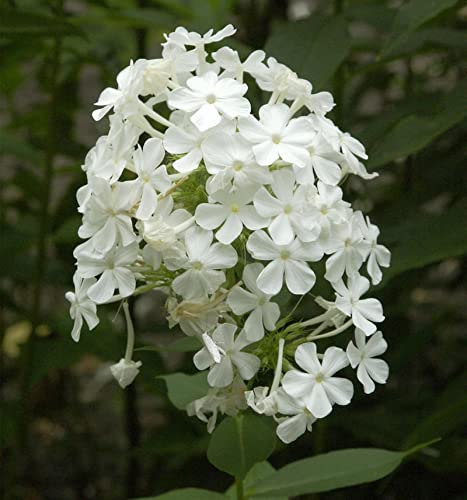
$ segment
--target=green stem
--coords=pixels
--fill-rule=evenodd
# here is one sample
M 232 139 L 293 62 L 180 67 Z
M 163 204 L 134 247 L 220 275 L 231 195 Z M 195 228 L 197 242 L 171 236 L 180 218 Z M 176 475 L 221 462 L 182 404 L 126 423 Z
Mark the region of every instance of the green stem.
M 244 492 L 244 488 L 242 479 L 238 478 L 235 479 L 236 490 L 237 500 L 245 500 Z

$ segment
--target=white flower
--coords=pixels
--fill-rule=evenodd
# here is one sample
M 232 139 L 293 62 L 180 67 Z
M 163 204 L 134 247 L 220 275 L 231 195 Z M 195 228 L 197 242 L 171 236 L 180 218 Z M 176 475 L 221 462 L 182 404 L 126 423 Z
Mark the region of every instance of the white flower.
M 184 273 L 176 277 L 172 283 L 173 290 L 178 294 L 187 299 L 202 297 L 208 294 L 214 293 L 222 284 L 225 280 L 225 273 L 220 269 L 227 269 L 233 267 L 237 262 L 237 254 L 231 246 L 216 243 L 212 245 L 213 235 L 212 231 L 207 231 L 199 227 L 194 226 L 186 231 L 185 236 L 186 256 L 180 266 L 171 264 L 170 257 L 165 259 L 166 266 L 170 269 L 181 267 L 187 270 Z
M 281 290 L 285 277 L 285 282 L 290 292 L 294 294 L 301 295 L 305 294 L 314 286 L 316 278 L 315 274 L 306 263 L 306 261 L 316 261 L 320 259 L 322 255 L 320 247 L 310 244 L 303 244 L 297 238 L 287 245 L 277 245 L 263 230 L 253 232 L 247 242 L 247 248 L 249 252 L 255 259 L 271 261 L 260 274 L 257 280 L 258 287 L 265 293 L 271 295 L 276 295 Z
M 207 187 L 209 193 L 230 187 L 232 181 L 235 188 L 245 188 L 255 185 L 260 185 L 269 183 L 271 179 L 271 175 L 268 168 L 262 167 L 257 164 L 250 143 L 244 139 L 237 133 L 232 133 L 233 131 L 222 131 L 207 138 L 201 145 L 207 171 L 214 176 L 208 180 Z
M 380 301 L 374 298 L 361 299 L 360 297 L 368 291 L 370 284 L 368 279 L 357 274 L 349 277 L 347 281 L 347 288 L 344 284 L 342 280 L 332 284 L 336 291 L 336 307 L 347 316 L 351 316 L 354 325 L 361 330 L 367 335 L 373 334 L 376 330 L 375 322 L 378 323 L 384 321 L 383 309 Z
M 270 57 L 267 60 L 267 67 L 264 66 L 263 70 L 254 75 L 258 86 L 263 90 L 268 91 L 282 95 L 287 98 L 293 98 L 290 92 L 291 88 L 298 80 L 297 74 L 285 65 L 277 62 L 276 58 Z
M 196 32 L 189 32 L 185 27 L 177 27 L 176 30 L 168 35 L 164 35 L 168 43 L 171 42 L 180 46 L 185 46 L 204 47 L 204 45 L 220 41 L 225 38 L 233 35 L 237 31 L 230 23 L 222 29 L 215 33 L 214 33 L 213 29 L 208 30 L 203 36 Z
M 277 392 L 276 396 L 277 412 L 283 415 L 287 415 L 287 417 L 278 418 L 279 424 L 276 430 L 276 433 L 283 443 L 289 444 L 304 434 L 307 430 L 311 432 L 313 423 L 318 419 L 309 411 L 303 399 L 293 398 L 286 393 L 282 387 Z
M 266 56 L 263 50 L 257 50 L 252 52 L 243 63 L 241 61 L 237 52 L 228 47 L 223 47 L 212 54 L 214 60 L 225 70 L 222 76 L 226 76 L 234 78 L 242 79 L 244 71 L 253 75 L 263 72 L 266 68 L 262 62 Z
M 171 116 L 171 122 L 174 124 L 167 129 L 164 138 L 164 147 L 170 153 L 178 155 L 183 154 L 184 156 L 174 161 L 173 166 L 178 172 L 184 173 L 188 173 L 196 169 L 203 157 L 202 148 L 204 143 L 212 134 L 216 134 L 221 131 L 225 130 L 228 135 L 233 134 L 235 130 L 235 123 L 229 120 L 224 119 L 214 128 L 202 132 L 187 119 L 185 114 L 181 111 L 174 111 Z
M 90 238 L 95 249 L 105 253 L 117 243 L 127 246 L 137 238 L 134 233 L 130 215 L 130 211 L 136 200 L 136 193 L 132 182 L 117 182 L 112 185 L 102 178 L 95 177 L 90 180 L 91 195 L 85 205 L 85 212 L 83 218 L 83 223 L 78 232 L 81 238 Z
M 237 375 L 231 384 L 225 388 L 210 388 L 207 395 L 188 404 L 186 409 L 189 416 L 196 415 L 199 419 L 207 424 L 207 430 L 210 434 L 214 429 L 216 424 L 218 413 L 234 416 L 238 414 L 240 410 L 245 410 L 247 407 L 245 400 L 244 394 L 246 387 L 242 379 Z
M 133 243 L 125 247 L 116 247 L 111 250 L 105 255 L 99 254 L 81 254 L 78 258 L 78 267 L 77 271 L 80 276 L 84 278 L 90 278 L 102 274 L 95 284 L 90 287 L 87 293 L 90 299 L 99 304 L 104 303 L 112 297 L 115 289 L 118 289 L 122 297 L 126 297 L 131 295 L 135 289 L 136 281 L 134 274 L 128 267 L 134 263 L 138 255 L 138 247 L 137 243 Z
M 387 344 L 383 337 L 381 332 L 377 332 L 366 342 L 364 333 L 360 330 L 356 328 L 355 335 L 356 347 L 351 340 L 348 345 L 346 352 L 352 368 L 357 368 L 357 377 L 364 387 L 364 391 L 367 395 L 375 391 L 375 387 L 374 381 L 380 384 L 385 384 L 389 374 L 389 366 L 385 361 L 373 358 L 384 353 L 387 348 Z
M 76 272 L 73 278 L 75 289 L 74 293 L 70 291 L 65 294 L 65 298 L 70 302 L 70 315 L 74 322 L 73 328 L 71 334 L 74 341 L 79 342 L 80 334 L 83 323 L 83 318 L 87 325 L 90 331 L 91 330 L 96 327 L 99 322 L 96 312 L 96 304 L 88 297 L 87 293 L 89 289 L 96 281 L 92 278 L 83 280 Z
M 168 99 L 169 106 L 192 114 L 190 119 L 200 131 L 204 131 L 219 124 L 223 116 L 232 119 L 241 116 L 245 116 L 249 115 L 251 108 L 249 101 L 242 96 L 247 92 L 247 84 L 241 84 L 235 80 L 230 78 L 224 78 L 220 79 L 214 72 L 210 71 L 202 75 L 189 78 L 186 84 L 188 88 L 182 88 L 172 91 Z
M 306 407 L 315 417 L 322 418 L 331 413 L 333 404 L 348 405 L 353 395 L 353 385 L 349 380 L 332 376 L 337 372 L 349 364 L 345 351 L 336 347 L 329 347 L 325 352 L 321 364 L 317 355 L 316 343 L 309 342 L 299 345 L 295 353 L 295 360 L 299 367 L 303 369 L 306 373 L 296 370 L 289 371 L 283 376 L 282 385 L 286 393 L 294 398 L 303 400 Z
M 305 117 L 290 119 L 290 110 L 286 104 L 271 104 L 262 106 L 259 111 L 259 121 L 252 116 L 240 119 L 238 126 L 241 135 L 254 144 L 253 151 L 257 160 L 260 165 L 270 165 L 280 158 L 286 162 L 302 167 L 306 165 L 309 155 L 306 148 L 313 138 L 314 131 Z
M 287 169 L 281 169 L 273 172 L 273 178 L 271 184 L 271 188 L 275 196 L 274 198 L 266 188 L 262 187 L 256 194 L 254 198 L 254 206 L 258 213 L 263 217 L 272 218 L 272 223 L 268 226 L 268 230 L 275 243 L 282 245 L 287 245 L 297 236 L 304 242 L 316 240 L 320 230 L 320 226 L 316 225 L 304 209 L 306 191 L 300 187 L 295 191 L 295 178 L 293 172 Z
M 196 300 L 182 300 L 179 303 L 175 297 L 169 297 L 166 304 L 168 315 L 168 321 L 170 329 L 177 323 L 184 333 L 189 336 L 197 335 L 201 336 L 204 332 L 212 330 L 218 323 L 223 314 L 227 309 L 224 303 L 218 300 L 215 295 L 211 298 L 203 297 Z
M 93 176 L 101 177 L 112 183 L 116 181 L 120 176 L 125 168 L 126 160 L 122 158 L 116 161 L 113 157 L 107 136 L 102 136 L 97 140 L 96 145 L 88 152 L 83 166 L 83 170 Z
M 337 281 L 342 278 L 344 272 L 349 276 L 358 272 L 368 253 L 368 246 L 364 240 L 361 228 L 361 212 L 355 212 L 350 220 L 346 221 L 340 225 L 334 226 L 331 238 L 327 243 L 326 253 L 333 253 L 326 261 L 326 271 L 325 278 L 332 283 Z
M 195 222 L 188 210 L 180 209 L 173 210 L 174 204 L 172 197 L 168 196 L 159 201 L 156 209 L 151 218 L 142 221 L 142 234 L 144 239 L 152 249 L 158 252 L 162 252 L 173 247 L 186 230 Z
M 237 286 L 231 290 L 227 299 L 227 303 L 234 313 L 238 315 L 250 314 L 244 324 L 244 328 L 247 338 L 252 341 L 257 341 L 264 337 L 264 327 L 268 330 L 273 330 L 280 316 L 280 310 L 278 305 L 270 300 L 272 296 L 264 293 L 257 287 L 257 280 L 264 268 L 263 264 L 257 263 L 246 265 L 243 272 L 243 280 L 248 290 L 242 288 Z
M 237 190 L 231 193 L 224 191 L 218 191 L 211 194 L 210 198 L 217 203 L 203 203 L 198 206 L 195 213 L 196 222 L 205 229 L 212 230 L 222 225 L 221 229 L 217 231 L 216 238 L 222 243 L 229 244 L 235 240 L 241 233 L 244 225 L 251 230 L 255 230 L 267 226 L 269 219 L 261 217 L 250 203 L 253 199 L 256 189 L 247 188 L 242 190 Z
M 321 228 L 320 237 L 321 241 L 328 242 L 328 238 L 332 232 L 339 224 L 343 224 L 352 213 L 349 203 L 342 200 L 342 190 L 336 186 L 331 186 L 318 181 L 316 190 L 313 186 L 310 186 L 307 194 L 310 198 L 309 201 L 310 205 L 309 209 L 316 224 Z
M 165 166 L 159 166 L 165 156 L 165 152 L 160 139 L 152 138 L 147 140 L 142 149 L 139 145 L 133 155 L 134 170 L 139 177 L 134 182 L 141 196 L 139 205 L 135 215 L 139 219 L 148 219 L 154 212 L 157 206 L 158 198 L 158 193 L 163 193 L 171 187 L 172 183 L 169 177 Z
M 118 89 L 110 88 L 106 88 L 100 95 L 98 101 L 94 104 L 102 109 L 95 110 L 92 114 L 94 120 L 98 121 L 108 113 L 113 107 L 115 112 L 119 112 L 126 117 L 136 113 L 138 108 L 138 94 L 143 90 L 142 66 L 145 66 L 141 62 L 133 63 L 133 60 L 129 66 L 125 68 L 118 74 L 117 79 Z
M 381 230 L 375 225 L 370 223 L 369 219 L 367 216 L 366 221 L 363 225 L 364 237 L 370 246 L 367 264 L 367 269 L 368 273 L 371 278 L 373 285 L 379 284 L 382 279 L 382 274 L 381 267 L 385 268 L 389 267 L 391 259 L 391 252 L 384 246 L 377 243 L 377 240 Z
M 132 360 L 128 361 L 122 358 L 119 362 L 111 366 L 110 369 L 113 376 L 117 381 L 122 388 L 125 388 L 132 383 L 138 374 L 140 370 L 139 369 L 142 365 L 141 361 L 136 362 Z
M 339 158 L 338 154 L 325 139 L 324 135 L 317 133 L 308 147 L 309 157 L 304 169 L 296 168 L 297 183 L 306 184 L 313 184 L 315 180 L 314 172 L 319 180 L 326 184 L 336 186 L 339 182 L 341 178 L 341 170 L 338 164 Z
M 235 339 L 236 326 L 228 323 L 224 323 L 216 328 L 211 337 L 205 333 L 202 337 L 205 347 L 196 353 L 193 359 L 196 367 L 200 370 L 204 370 L 210 368 L 207 379 L 209 384 L 213 387 L 226 387 L 232 383 L 234 376 L 234 368 L 236 369 L 243 380 L 249 380 L 255 375 L 259 368 L 260 364 L 259 358 L 252 354 L 241 352 L 241 350 L 252 342 L 247 339 L 243 330 Z

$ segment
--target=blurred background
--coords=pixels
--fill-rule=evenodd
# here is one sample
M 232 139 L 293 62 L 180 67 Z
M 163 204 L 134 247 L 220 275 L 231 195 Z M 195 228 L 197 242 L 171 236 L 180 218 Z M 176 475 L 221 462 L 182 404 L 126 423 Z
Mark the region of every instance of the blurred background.
M 278 444 L 270 462 L 277 467 L 306 456 L 341 448 L 372 446 L 398 450 L 438 436 L 444 439 L 426 453 L 419 454 L 384 481 L 310 497 L 316 499 L 464 499 L 467 443 L 464 433 L 467 412 L 465 358 L 467 311 L 467 215 L 465 146 L 467 126 L 466 50 L 467 7 L 459 1 L 309 0 L 3 0 L 1 17 L 0 114 L 1 189 L 0 194 L 1 249 L 0 254 L 1 437 L 0 466 L 2 499 L 121 499 L 153 495 L 178 487 L 195 486 L 223 491 L 231 479 L 214 468 L 205 457 L 209 437 L 203 424 L 176 409 L 167 398 L 166 386 L 158 376 L 176 371 L 194 373 L 190 355 L 165 352 L 158 348 L 137 352 L 144 366 L 134 385 L 124 391 L 110 378 L 108 366 L 122 356 L 125 346 L 124 328 L 115 308 L 100 309 L 101 325 L 91 333 L 84 331 L 79 345 L 70 340 L 71 323 L 63 293 L 72 287 L 73 248 L 78 242 L 75 191 L 86 179 L 80 167 L 89 148 L 107 129 L 106 119 L 96 124 L 91 118 L 92 104 L 105 86 L 114 86 L 116 73 L 132 59 L 159 57 L 163 34 L 180 25 L 203 32 L 232 22 L 238 29 L 235 39 L 223 41 L 244 54 L 261 47 L 313 83 L 315 90 L 332 90 L 337 105 L 330 116 L 341 129 L 350 131 L 366 145 L 369 155 L 368 168 L 381 174 L 373 182 L 350 179 L 345 188 L 347 199 L 369 214 L 381 229 L 381 241 L 393 251 L 393 264 L 374 294 L 384 303 L 386 319 L 382 329 L 389 343 L 390 381 L 368 397 L 359 389 L 350 407 L 337 407 L 330 417 L 315 424 L 313 432 L 286 448 Z M 154 292 L 133 302 L 139 346 L 161 345 L 176 334 L 164 322 L 163 297 Z M 300 312 L 306 316 L 306 301 Z

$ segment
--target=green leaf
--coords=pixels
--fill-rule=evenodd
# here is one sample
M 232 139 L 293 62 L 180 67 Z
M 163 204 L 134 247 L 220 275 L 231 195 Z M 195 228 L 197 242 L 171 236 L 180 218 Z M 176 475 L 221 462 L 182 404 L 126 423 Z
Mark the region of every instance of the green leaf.
M 402 158 L 419 151 L 427 146 L 440 135 L 459 122 L 467 116 L 467 85 L 460 85 L 452 91 L 431 108 L 429 113 L 423 113 L 416 112 L 400 117 L 401 112 L 395 109 L 391 115 L 395 121 L 383 122 L 379 125 L 380 135 L 369 151 L 369 159 L 367 166 L 371 169 L 387 164 L 397 159 Z M 373 125 L 371 123 L 368 128 L 371 129 Z M 414 95 L 413 100 L 418 98 Z M 361 135 L 365 137 L 365 132 Z
M 299 77 L 310 80 L 315 88 L 321 88 L 330 79 L 350 51 L 350 41 L 347 31 L 347 24 L 342 16 L 323 17 L 319 16 L 313 16 L 304 20 L 292 23 L 283 24 L 274 29 L 271 36 L 266 43 L 265 50 L 268 54 L 277 58 L 279 62 L 286 64 L 297 73 Z
M 412 0 L 400 8 L 393 22 L 392 33 L 381 52 L 380 58 L 386 58 L 391 54 L 400 50 L 407 41 L 412 33 L 420 27 L 447 9 L 455 6 L 459 0 Z
M 9 38 L 14 38 L 27 36 L 30 37 L 48 37 L 61 36 L 82 35 L 82 31 L 70 23 L 58 18 L 49 16 L 35 12 L 29 12 L 13 10 L 7 10 L 2 13 L 0 21 L 0 30 L 2 37 Z
M 176 490 L 156 496 L 133 499 L 134 500 L 226 500 L 226 496 L 220 493 L 208 490 L 195 488 L 186 488 L 182 489 Z
M 408 270 L 419 268 L 441 260 L 465 254 L 467 250 L 467 232 L 465 228 L 467 217 L 467 199 L 464 199 L 443 214 L 438 216 L 415 213 L 412 217 L 392 228 L 387 226 L 382 232 L 385 241 L 392 253 L 392 261 L 391 266 L 385 273 L 383 284 L 387 283 L 392 277 Z
M 176 373 L 157 377 L 162 379 L 166 382 L 168 393 L 168 397 L 172 404 L 179 409 L 185 410 L 189 403 L 206 395 L 209 389 L 205 373 L 200 373 L 193 375 L 188 375 L 181 373 Z
M 243 479 L 254 464 L 266 460 L 274 450 L 275 444 L 275 432 L 269 421 L 263 417 L 251 414 L 226 418 L 213 432 L 207 452 L 208 459 L 217 468 L 237 478 Z
M 247 495 L 264 498 L 273 495 L 282 495 L 291 496 L 328 491 L 378 480 L 393 472 L 401 463 L 405 457 L 432 443 L 432 441 L 416 448 L 403 452 L 397 452 L 374 448 L 348 449 L 336 451 L 297 461 L 287 465 L 265 479 L 260 481 L 247 491 Z
M 243 481 L 244 489 L 247 490 L 251 488 L 256 482 L 269 476 L 275 472 L 275 468 L 267 461 L 255 464 L 250 470 Z M 227 497 L 231 500 L 237 500 L 236 487 L 235 482 L 225 493 Z M 287 500 L 287 497 L 283 496 L 272 496 L 267 498 L 267 500 Z

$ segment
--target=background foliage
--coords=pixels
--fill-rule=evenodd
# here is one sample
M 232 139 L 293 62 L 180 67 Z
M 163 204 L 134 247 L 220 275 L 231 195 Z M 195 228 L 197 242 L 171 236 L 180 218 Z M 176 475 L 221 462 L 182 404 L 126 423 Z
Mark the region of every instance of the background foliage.
M 2 234 L 0 262 L 1 298 L 1 495 L 8 499 L 116 499 L 155 494 L 176 488 L 193 487 L 224 491 L 229 485 L 229 477 L 211 466 L 206 457 L 209 438 L 203 425 L 176 409 L 192 396 L 189 380 L 180 375 L 170 377 L 169 396 L 162 375 L 176 372 L 195 373 L 185 345 L 163 348 L 178 335 L 168 331 L 163 319 L 163 298 L 156 293 L 133 302 L 141 346 L 153 346 L 137 353 L 144 367 L 136 383 L 124 392 L 109 377 L 108 364 L 120 358 L 124 348 L 123 325 L 112 309 L 102 313 L 101 325 L 91 334 L 85 332 L 79 345 L 72 343 L 64 291 L 70 287 L 73 270 L 72 250 L 77 241 L 78 218 L 74 193 L 84 179 L 80 166 L 86 153 L 107 125 L 91 121 L 92 103 L 130 58 L 158 56 L 163 33 L 182 25 L 202 32 L 232 22 L 240 29 L 233 45 L 242 52 L 262 47 L 321 89 L 331 89 L 337 103 L 332 119 L 366 144 L 370 158 L 368 168 L 379 172 L 381 177 L 365 184 L 351 178 L 345 195 L 381 226 L 382 240 L 393 252 L 393 265 L 377 291 L 387 314 L 383 329 L 391 347 L 386 356 L 392 373 L 388 384 L 369 397 L 356 396 L 351 407 L 336 408 L 330 417 L 314 425 L 313 432 L 289 447 L 278 446 L 269 461 L 276 467 L 326 451 L 349 447 L 375 447 L 400 450 L 441 435 L 442 441 L 407 462 L 388 478 L 366 485 L 318 495 L 320 499 L 462 499 L 467 443 L 461 432 L 467 413 L 465 361 L 467 213 L 465 150 L 467 102 L 466 69 L 466 8 L 457 0 L 384 1 L 380 0 L 293 1 L 281 0 L 71 0 L 67 1 L 3 0 L 1 14 L 1 117 L 0 147 L 2 155 L 0 211 Z M 264 464 L 253 472 L 265 475 Z M 210 454 L 220 453 L 211 442 Z M 304 301 L 301 314 L 311 305 Z

